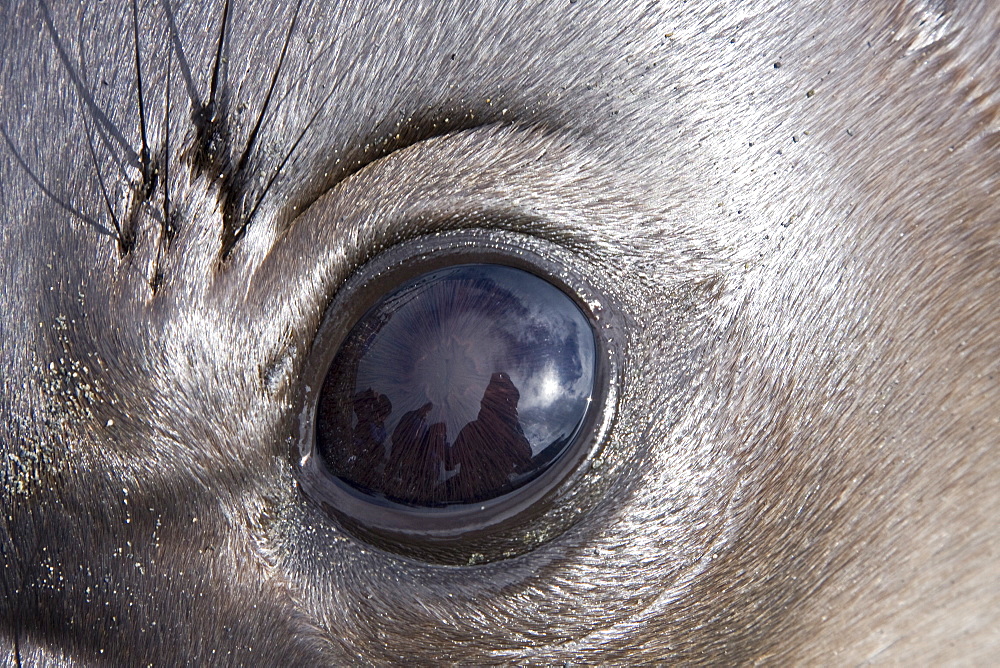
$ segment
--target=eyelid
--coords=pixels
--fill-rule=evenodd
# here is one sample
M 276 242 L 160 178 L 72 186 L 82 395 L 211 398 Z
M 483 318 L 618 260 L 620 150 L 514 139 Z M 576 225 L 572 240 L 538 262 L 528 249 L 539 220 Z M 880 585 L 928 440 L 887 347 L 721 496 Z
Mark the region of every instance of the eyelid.
M 583 160 L 586 153 L 559 134 L 535 129 L 491 126 L 433 138 L 393 152 L 340 182 L 298 215 L 286 229 L 253 227 L 233 254 L 259 247 L 249 283 L 248 302 L 279 293 L 283 314 L 261 307 L 260 317 L 281 318 L 293 327 L 302 313 L 311 314 L 312 328 L 330 296 L 356 270 L 378 252 L 403 241 L 442 231 L 487 226 L 520 230 L 536 236 L 579 247 L 572 236 L 581 234 L 579 221 L 593 218 L 595 225 L 607 220 L 608 203 L 595 200 L 564 201 L 564 183 L 553 179 L 569 161 Z
M 680 171 L 669 187 L 650 190 L 644 186 L 643 165 L 631 161 L 628 147 L 605 144 L 601 138 L 551 127 L 492 125 L 431 138 L 395 151 L 371 163 L 325 192 L 287 225 L 252 226 L 237 251 L 257 253 L 251 259 L 248 300 L 261 304 L 259 317 L 282 320 L 292 330 L 314 331 L 331 295 L 351 274 L 380 251 L 403 241 L 444 231 L 482 227 L 519 231 L 570 248 L 589 261 L 603 264 L 609 257 L 618 257 L 608 268 L 627 273 L 631 264 L 653 273 L 659 285 L 713 275 L 719 268 L 712 264 L 725 226 L 696 224 L 703 218 L 686 211 L 703 205 L 705 184 Z M 671 229 L 671 234 L 647 238 L 651 220 L 657 229 Z M 274 312 L 276 301 L 283 312 Z M 621 248 L 631 249 L 622 257 Z

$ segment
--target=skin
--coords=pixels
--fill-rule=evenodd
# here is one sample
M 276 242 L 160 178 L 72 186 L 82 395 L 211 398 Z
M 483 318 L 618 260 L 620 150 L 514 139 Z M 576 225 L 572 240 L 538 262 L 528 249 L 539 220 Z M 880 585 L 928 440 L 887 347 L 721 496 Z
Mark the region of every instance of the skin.
M 0 654 L 5 665 L 194 665 L 663 663 L 987 664 L 999 650 L 1000 379 L 999 6 L 990 2 L 787 2 L 289 3 L 138 3 L 12 2 L 0 7 L 0 331 L 2 480 Z M 385 248 L 441 231 L 487 230 L 511 244 L 537 239 L 600 289 L 602 305 L 626 322 L 614 414 L 599 457 L 579 483 L 591 505 L 568 530 L 541 538 L 522 556 L 469 566 L 435 566 L 375 548 L 348 533 L 300 487 L 294 446 L 308 356 L 326 310 L 344 281 Z

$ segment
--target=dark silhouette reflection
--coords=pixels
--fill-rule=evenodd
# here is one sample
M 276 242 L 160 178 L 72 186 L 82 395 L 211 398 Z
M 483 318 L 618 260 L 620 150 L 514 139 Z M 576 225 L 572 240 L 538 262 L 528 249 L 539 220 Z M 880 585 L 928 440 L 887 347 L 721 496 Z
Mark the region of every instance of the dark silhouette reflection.
M 357 487 L 374 491 L 398 502 L 428 506 L 475 502 L 495 497 L 512 489 L 511 476 L 531 471 L 534 455 L 518 418 L 519 391 L 505 372 L 492 373 L 481 402 L 477 418 L 463 427 L 449 448 L 445 422 L 428 423 L 428 417 L 434 406 L 431 402 L 402 415 L 392 432 L 391 441 L 387 442 L 385 422 L 392 410 L 389 398 L 370 389 L 355 395 L 353 402 L 356 425 L 353 432 L 352 451 L 339 474 Z
M 446 434 L 446 425 L 440 422 L 427 426 L 426 417 L 433 405 L 428 403 L 418 409 L 404 414 L 393 433 L 392 446 L 386 471 L 387 485 L 386 496 L 403 502 L 427 505 L 446 502 L 445 489 L 442 485 L 445 466 Z
M 386 454 L 385 442 L 386 438 L 385 421 L 391 413 L 392 409 L 391 403 L 387 397 L 370 389 L 357 394 L 353 399 L 353 406 L 357 421 L 353 435 L 351 456 L 348 461 L 347 468 L 352 474 L 352 481 L 359 485 L 371 488 L 378 488 L 381 484 L 381 475 Z
M 463 427 L 450 450 L 450 468 L 456 473 L 448 480 L 449 498 L 455 502 L 467 503 L 494 497 L 510 488 L 510 476 L 527 470 L 531 466 L 532 452 L 518 419 L 517 406 L 520 394 L 506 373 L 498 372 L 492 375 L 483 397 L 477 419 Z

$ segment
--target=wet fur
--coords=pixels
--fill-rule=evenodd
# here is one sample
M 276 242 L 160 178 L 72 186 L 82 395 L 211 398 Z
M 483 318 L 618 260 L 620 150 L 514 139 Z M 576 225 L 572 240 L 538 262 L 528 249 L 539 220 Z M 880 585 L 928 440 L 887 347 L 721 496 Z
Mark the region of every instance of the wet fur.
M 731 2 L 261 3 L 16 3 L 0 8 L 0 276 L 2 280 L 2 640 L 5 664 L 238 665 L 626 662 L 747 663 L 988 663 L 1000 649 L 998 568 L 1000 480 L 1000 241 L 998 92 L 1000 9 L 990 2 Z M 468 228 L 545 238 L 608 290 L 604 300 L 630 322 L 622 397 L 599 468 L 590 479 L 602 499 L 577 526 L 522 557 L 481 566 L 437 568 L 376 551 L 350 537 L 299 491 L 292 453 L 301 368 L 323 311 L 343 281 L 383 248 L 439 230 Z

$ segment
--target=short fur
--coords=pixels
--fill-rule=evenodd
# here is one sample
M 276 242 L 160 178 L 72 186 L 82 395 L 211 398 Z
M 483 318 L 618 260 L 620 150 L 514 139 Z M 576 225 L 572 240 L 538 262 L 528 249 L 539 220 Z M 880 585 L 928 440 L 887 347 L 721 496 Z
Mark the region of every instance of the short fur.
M 1000 455 L 1000 152 L 1000 5 L 991 1 L 697 2 L 257 2 L 216 0 L 122 3 L 15 0 L 0 9 L 0 277 L 3 601 L 0 626 L 5 664 L 194 665 L 641 663 L 989 663 L 1000 649 Z M 621 398 L 602 462 L 603 498 L 576 526 L 521 557 L 473 567 L 430 566 L 373 549 L 347 534 L 297 488 L 293 438 L 303 363 L 323 312 L 342 282 L 384 247 L 442 230 L 470 228 L 548 239 L 607 291 L 604 300 L 630 323 Z

